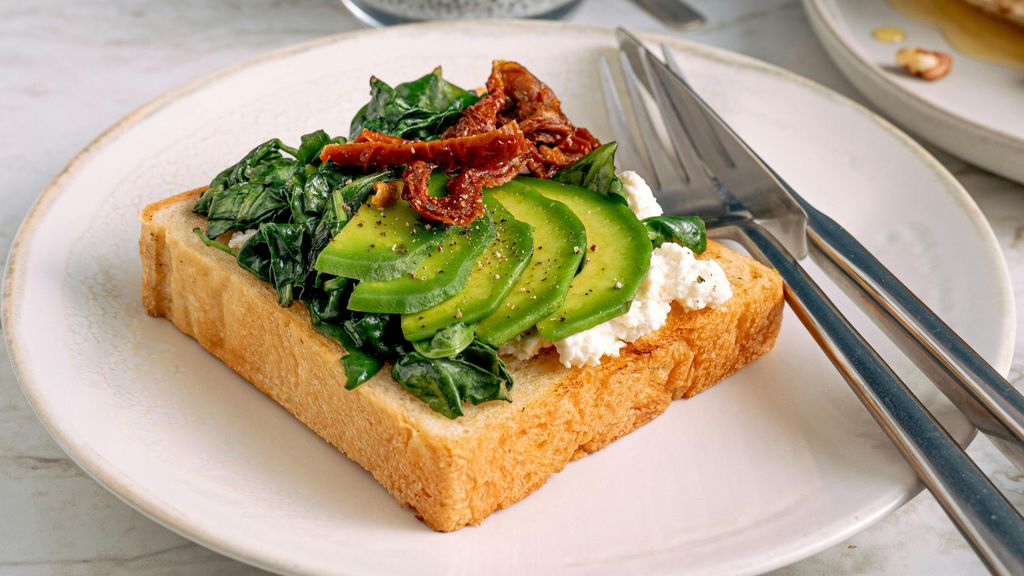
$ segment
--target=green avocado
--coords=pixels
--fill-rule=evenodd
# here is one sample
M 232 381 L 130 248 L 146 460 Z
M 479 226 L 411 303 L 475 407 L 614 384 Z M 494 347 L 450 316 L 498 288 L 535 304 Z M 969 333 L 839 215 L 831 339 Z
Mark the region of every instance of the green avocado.
M 497 199 L 516 219 L 533 226 L 533 255 L 522 274 L 497 309 L 478 323 L 476 331 L 478 339 L 493 346 L 500 345 L 528 329 L 555 311 L 562 305 L 582 258 L 587 239 L 584 225 L 565 204 L 548 199 L 525 186 L 517 179 L 502 186 L 486 191 L 487 197 Z
M 533 235 L 531 226 L 514 218 L 493 195 L 484 199 L 485 208 L 495 224 L 496 236 L 480 258 L 476 260 L 465 286 L 458 294 L 430 308 L 416 313 L 403 315 L 401 321 L 402 332 L 407 340 L 416 341 L 428 338 L 440 330 L 458 322 L 470 324 L 491 314 L 509 292 L 524 270 L 533 252 Z
M 394 279 L 413 271 L 428 255 L 434 251 L 445 235 L 444 225 L 427 223 L 405 200 L 399 199 L 383 210 L 369 204 L 361 205 L 347 224 L 318 255 L 314 268 L 319 272 L 359 280 L 385 280 Z M 436 184 L 432 180 L 431 187 L 442 186 L 443 182 Z
M 464 288 L 476 261 L 496 237 L 494 222 L 485 213 L 466 227 L 448 226 L 440 242 L 422 260 L 416 269 L 400 277 L 381 281 L 363 280 L 354 287 L 348 302 L 348 308 L 353 311 L 398 314 L 409 314 L 421 311 L 436 305 L 452 297 Z
M 562 203 L 569 207 L 584 224 L 588 241 L 582 270 L 573 279 L 567 295 L 560 308 L 536 324 L 538 331 L 545 339 L 553 342 L 587 329 L 627 312 L 631 302 L 649 268 L 652 246 L 644 226 L 626 206 L 608 197 L 583 188 L 540 179 L 522 177 L 515 181 L 548 198 Z

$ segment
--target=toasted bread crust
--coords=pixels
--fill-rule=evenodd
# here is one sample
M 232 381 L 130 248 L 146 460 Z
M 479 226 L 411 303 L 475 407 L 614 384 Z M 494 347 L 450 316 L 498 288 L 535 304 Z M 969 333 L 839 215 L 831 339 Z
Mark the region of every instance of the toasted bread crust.
M 720 307 L 689 313 L 675 307 L 665 327 L 623 349 L 619 358 L 605 358 L 598 367 L 565 369 L 550 349 L 530 361 L 508 360 L 515 382 L 512 401 L 465 407 L 465 417 L 448 420 L 405 392 L 385 371 L 351 392 L 343 389 L 345 378 L 339 359 L 345 351 L 335 342 L 315 332 L 302 305 L 281 309 L 271 288 L 237 265 L 229 255 L 206 247 L 191 231 L 206 221 L 190 212 L 201 188 L 146 206 L 141 216 L 142 301 L 149 315 L 165 317 L 325 439 L 373 474 L 395 498 L 436 530 L 449 531 L 480 522 L 495 511 L 522 499 L 572 460 L 597 450 L 660 415 L 674 398 L 692 397 L 771 349 L 779 330 L 783 308 L 782 285 L 777 273 L 712 241 L 704 257 L 716 258 L 732 282 L 734 297 Z

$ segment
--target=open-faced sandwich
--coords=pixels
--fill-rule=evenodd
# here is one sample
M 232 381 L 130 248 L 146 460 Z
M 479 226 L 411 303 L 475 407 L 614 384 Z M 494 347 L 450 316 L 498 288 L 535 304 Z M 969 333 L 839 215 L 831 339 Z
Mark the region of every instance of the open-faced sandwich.
M 615 143 L 601 144 L 590 132 L 569 122 L 552 90 L 515 62 L 497 61 L 484 91 L 468 92 L 444 80 L 439 69 L 419 79 L 393 87 L 371 78 L 371 100 L 353 118 L 349 140 L 319 131 L 303 136 L 297 149 L 271 139 L 216 176 L 209 186 L 153 203 L 142 213 L 143 302 L 150 315 L 165 317 L 364 468 L 432 528 L 444 531 L 459 529 L 525 497 L 573 459 L 599 449 L 664 412 L 673 398 L 692 397 L 771 349 L 778 333 L 783 305 L 781 281 L 775 272 L 706 238 L 700 218 L 665 215 L 643 178 L 633 172 L 615 173 Z

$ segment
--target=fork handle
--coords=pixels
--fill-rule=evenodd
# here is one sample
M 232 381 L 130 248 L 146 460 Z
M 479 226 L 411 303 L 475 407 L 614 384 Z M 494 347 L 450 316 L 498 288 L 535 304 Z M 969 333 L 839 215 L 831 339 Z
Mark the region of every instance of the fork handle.
M 876 352 L 845 318 L 789 252 L 769 233 L 753 221 L 748 220 L 720 229 L 720 233 L 743 244 L 756 259 L 776 269 L 784 280 L 786 300 L 832 362 L 916 472 L 993 573 L 998 574 L 1024 574 L 1024 519 L 995 487 Z
M 1004 378 L 883 265 L 858 241 L 836 222 L 794 193 L 808 217 L 808 237 L 811 257 L 852 300 L 857 303 L 915 365 L 981 430 L 992 437 L 993 441 L 1019 469 L 1024 470 L 1024 397 Z

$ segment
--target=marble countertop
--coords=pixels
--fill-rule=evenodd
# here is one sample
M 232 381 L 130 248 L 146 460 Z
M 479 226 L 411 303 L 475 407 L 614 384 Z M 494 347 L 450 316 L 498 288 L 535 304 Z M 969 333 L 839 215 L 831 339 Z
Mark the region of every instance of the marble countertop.
M 183 0 L 175 2 L 144 0 L 84 0 L 77 2 L 40 1 L 0 3 L 0 130 L 8 144 L 0 151 L 0 250 L 6 253 L 22 217 L 42 189 L 82 147 L 125 114 L 187 80 L 266 51 L 314 38 L 360 27 L 337 0 Z M 64 455 L 36 419 L 18 387 L 7 359 L 0 362 L 0 574 L 22 576 L 49 574 L 224 575 L 263 573 L 185 540 L 140 515 L 98 485 Z M 930 574 L 934 576 L 984 573 L 984 568 L 930 495 L 926 492 L 861 534 L 811 558 L 776 572 L 784 575 L 839 574 Z M 692 1 L 708 15 L 709 25 L 684 37 L 748 54 L 787 68 L 864 102 L 828 59 L 812 33 L 798 0 Z M 1009 265 L 1019 302 L 1024 291 L 1024 188 L 937 152 L 937 156 L 965 186 L 990 220 Z M 633 5 L 615 0 L 588 0 L 568 18 L 573 21 L 607 25 L 623 24 L 635 30 L 670 32 Z M 981 437 L 968 450 L 1018 506 L 1024 505 L 1024 477 Z M 1010 377 L 1017 386 L 1024 377 L 1024 352 L 1017 351 Z

